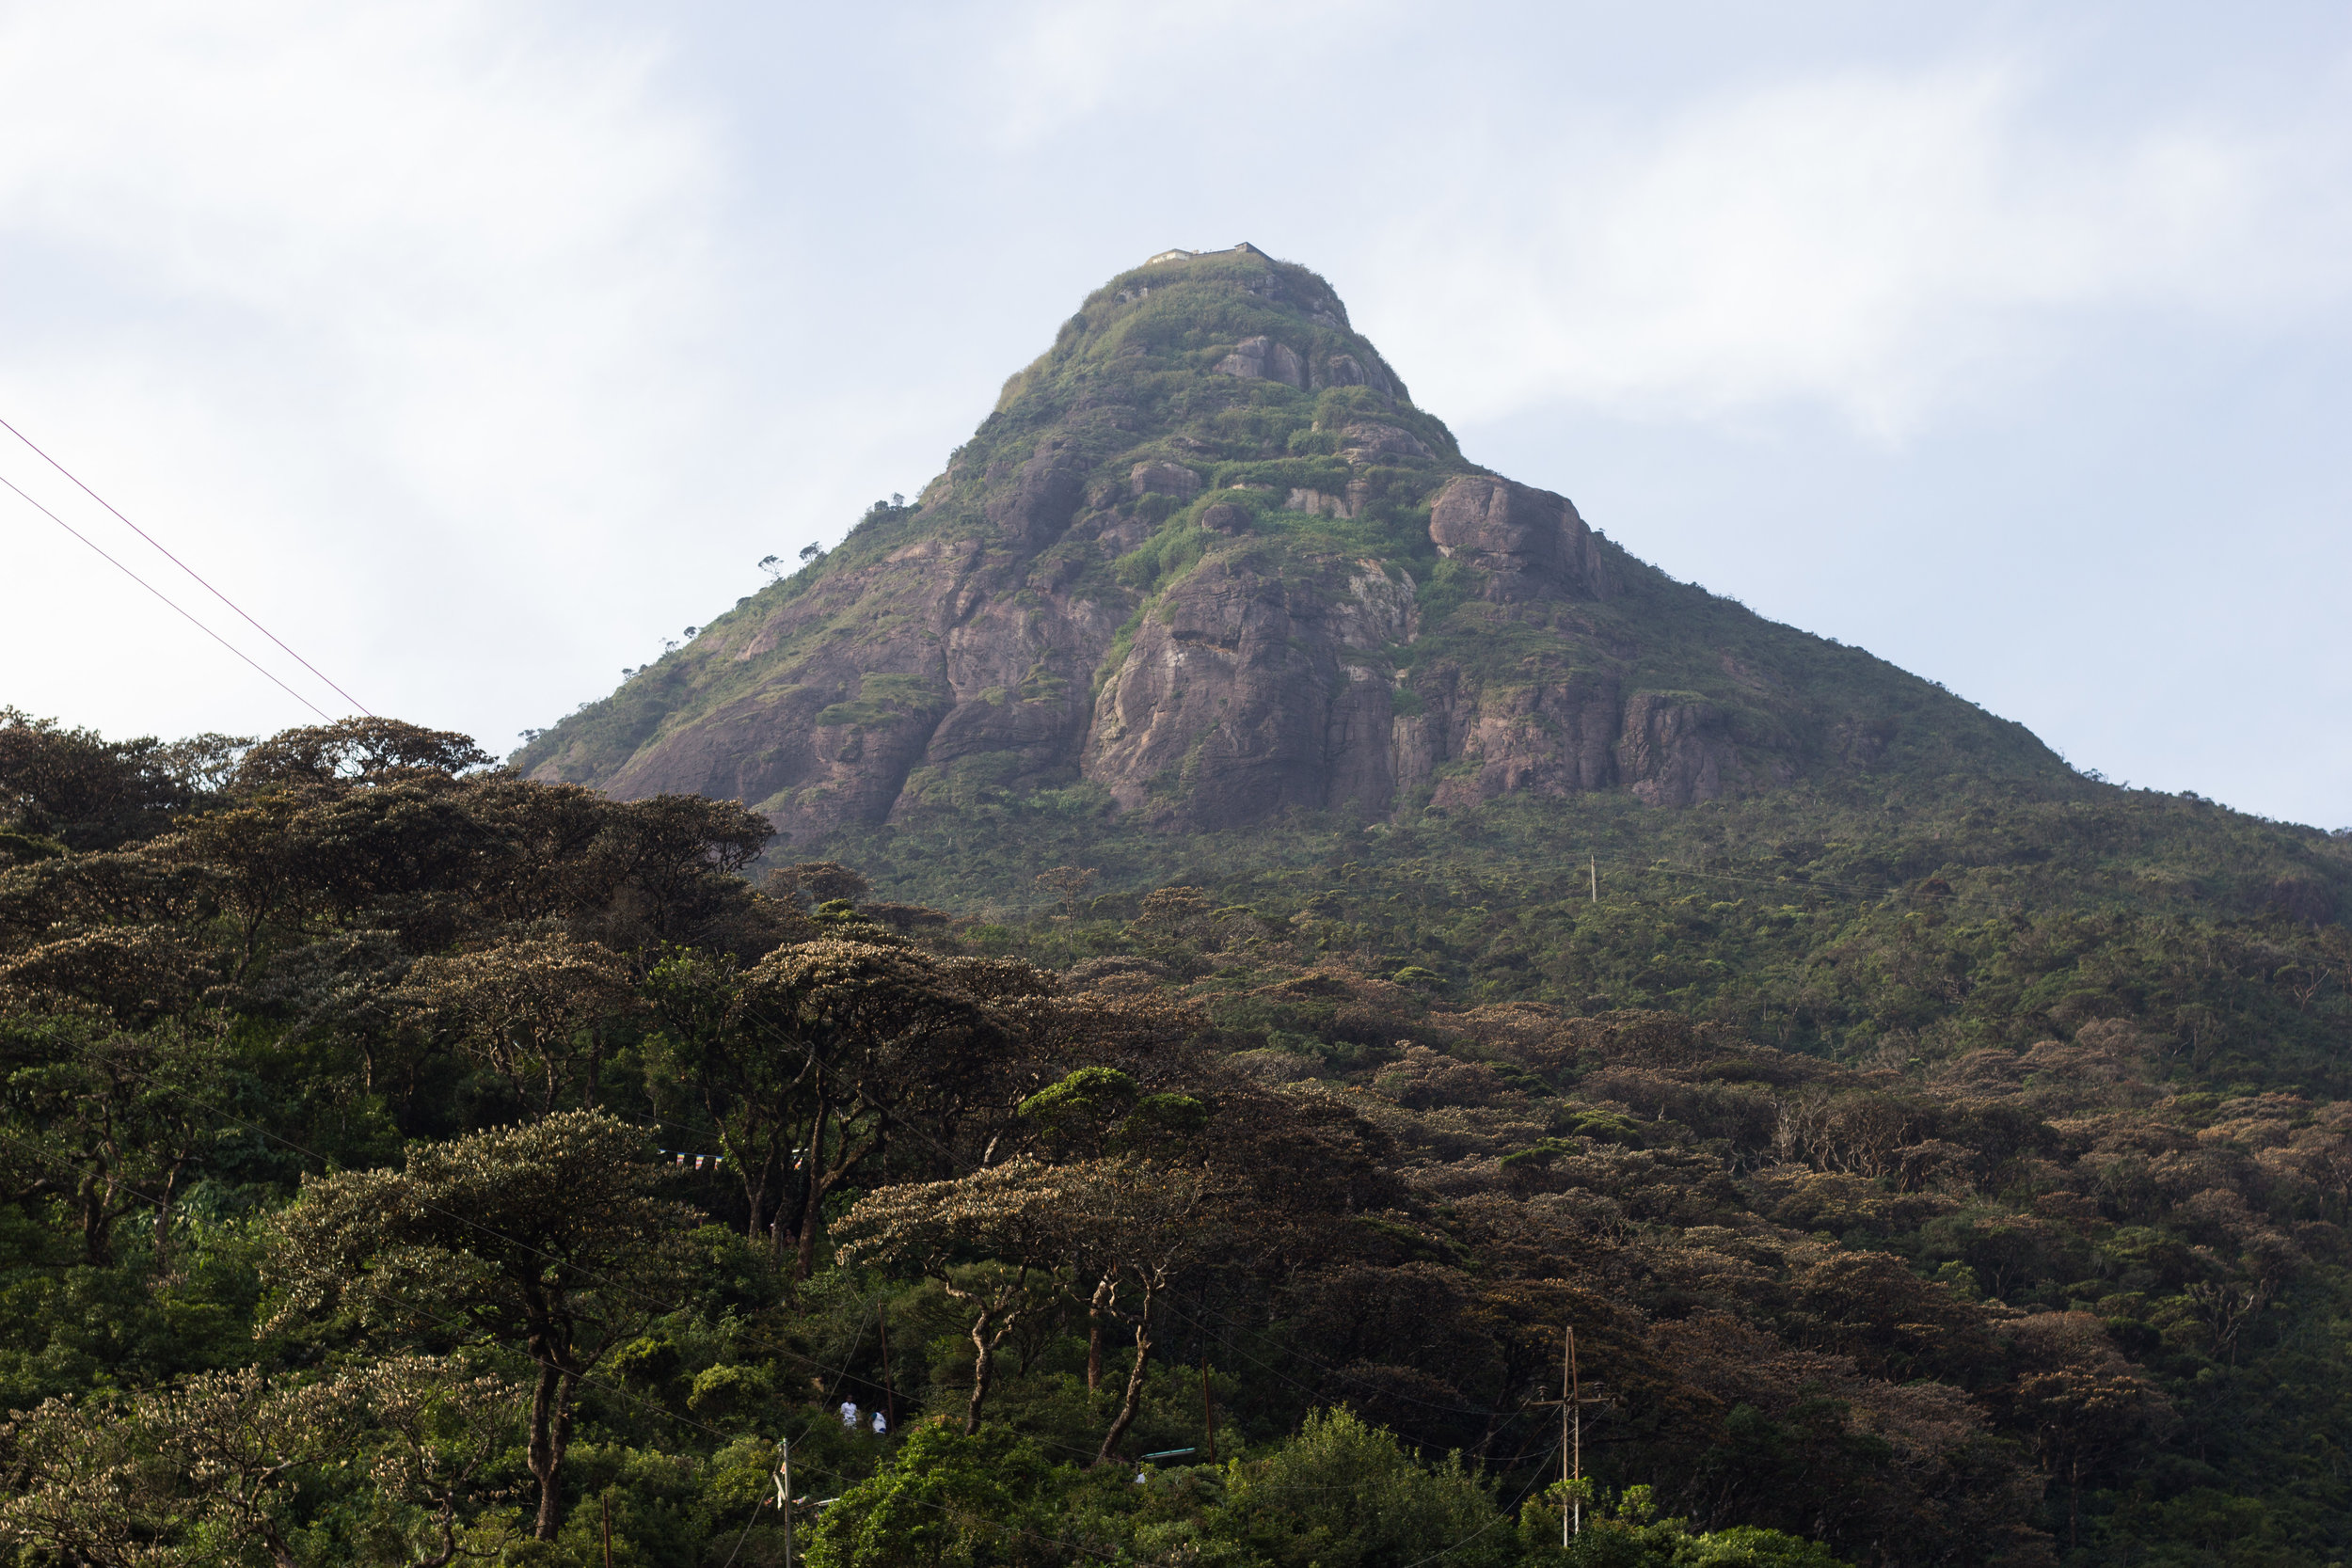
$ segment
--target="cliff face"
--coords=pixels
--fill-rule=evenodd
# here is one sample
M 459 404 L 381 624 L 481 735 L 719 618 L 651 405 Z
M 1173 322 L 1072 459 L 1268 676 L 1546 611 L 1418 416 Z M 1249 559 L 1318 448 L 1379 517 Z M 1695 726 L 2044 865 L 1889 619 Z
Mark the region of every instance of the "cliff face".
M 1093 294 L 914 506 L 879 506 L 832 556 L 739 603 L 691 642 L 540 736 L 515 760 L 535 777 L 596 784 L 624 798 L 681 791 L 746 800 L 797 839 L 946 808 L 979 793 L 1092 785 L 1119 811 L 1173 826 L 1239 826 L 1290 810 L 1347 810 L 1376 817 L 1472 805 L 1506 794 L 1620 790 L 1668 808 L 1828 774 L 1876 770 L 2057 773 L 2063 766 L 2023 731 L 1864 654 L 1771 623 L 1647 567 L 1590 528 L 1566 499 L 1479 470 L 1407 391 L 1320 277 L 1246 248 L 1137 268 Z

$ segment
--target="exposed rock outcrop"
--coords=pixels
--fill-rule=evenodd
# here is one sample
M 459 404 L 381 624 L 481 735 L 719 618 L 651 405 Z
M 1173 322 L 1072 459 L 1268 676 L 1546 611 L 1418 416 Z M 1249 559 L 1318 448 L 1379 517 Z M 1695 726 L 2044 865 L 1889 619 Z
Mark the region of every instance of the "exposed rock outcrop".
M 1486 596 L 1502 601 L 1565 592 L 1594 599 L 1610 598 L 1614 583 L 1599 543 L 1567 499 L 1489 475 L 1467 475 L 1449 480 L 1432 503 L 1429 534 L 1441 555 L 1479 569 Z
M 1155 492 L 1186 499 L 1200 492 L 1202 483 L 1199 473 L 1191 467 L 1165 460 L 1151 460 L 1136 464 L 1130 471 L 1129 481 L 1130 494 L 1136 498 Z
M 1724 713 L 1713 704 L 1686 694 L 1637 692 L 1626 705 L 1616 756 L 1619 773 L 1631 792 L 1650 804 L 1682 806 L 1719 798 L 1746 779 L 1736 750 L 1728 736 Z
M 1408 432 L 1388 424 L 1369 422 L 1348 424 L 1342 434 L 1341 455 L 1352 465 L 1369 464 L 1388 459 L 1425 462 L 1434 460 L 1435 455 L 1422 440 Z
M 1244 379 L 1272 379 L 1296 388 L 1305 386 L 1304 364 L 1296 351 L 1263 335 L 1243 340 L 1216 368 L 1217 373 Z

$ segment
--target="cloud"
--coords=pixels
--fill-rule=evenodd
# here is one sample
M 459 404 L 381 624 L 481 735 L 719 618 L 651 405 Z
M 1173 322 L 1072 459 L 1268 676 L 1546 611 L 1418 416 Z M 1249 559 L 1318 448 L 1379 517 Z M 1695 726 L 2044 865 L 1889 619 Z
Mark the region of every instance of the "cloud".
M 949 71 L 973 96 L 993 146 L 1004 152 L 1027 152 L 1055 137 L 1093 128 L 1105 119 L 1124 119 L 1121 143 L 1146 149 L 1167 133 L 1191 136 L 1207 132 L 1211 104 L 1261 118 L 1314 91 L 1300 67 L 1333 49 L 1334 40 L 1386 21 L 1397 8 L 1391 0 L 1140 0 L 1115 6 L 1093 0 L 1033 0 L 1017 6 L 975 8 L 963 24 L 989 40 L 977 52 L 986 64 L 979 71 Z M 1142 122 L 1162 114 L 1173 116 L 1156 128 Z
M 659 40 L 600 32 L 558 10 L 450 4 L 316 7 L 234 0 L 214 6 L 24 7 L 0 10 L 0 245 L 13 281 L 0 321 L 12 344 L 0 401 L 108 493 L 349 685 L 416 710 L 472 705 L 433 665 L 480 662 L 484 641 L 562 640 L 564 604 L 664 503 L 673 467 L 731 436 L 737 399 L 724 339 L 735 290 L 714 232 L 725 163 L 702 122 L 655 90 Z M 149 660 L 135 679 L 114 671 L 99 722 L 170 725 L 169 712 L 219 711 L 203 672 Z M 14 629 L 6 650 L 19 670 L 30 647 L 55 646 L 120 589 L 60 562 L 60 593 Z M 274 722 L 277 710 L 237 700 L 238 722 Z M 528 575 L 545 596 L 517 606 L 510 590 Z
M 229 339 L 340 361 L 334 378 L 363 390 L 349 414 L 374 426 L 389 456 L 446 499 L 499 482 L 498 451 L 512 449 L 522 421 L 532 443 L 598 423 L 579 402 L 596 371 L 652 340 L 691 341 L 698 326 L 676 302 L 696 300 L 712 160 L 691 125 L 648 102 L 644 46 L 606 43 L 529 14 L 431 3 L 402 7 L 220 6 L 24 8 L 0 34 L 0 224 L 184 320 L 194 315 Z
M 2279 316 L 2342 299 L 2341 274 L 2316 261 L 2344 228 L 2345 205 L 2329 188 L 2342 135 L 2267 137 L 2243 128 L 2181 121 L 2090 141 L 2037 120 L 2034 74 L 2011 63 L 1977 64 L 1916 71 L 1851 71 L 1702 99 L 1649 125 L 1587 120 L 1559 128 L 1514 160 L 1515 196 L 1484 180 L 1386 235 L 1380 272 L 1397 280 L 1377 301 L 1404 362 L 1456 414 L 1472 419 L 1554 398 L 1645 417 L 1724 420 L 1791 401 L 1825 405 L 1873 436 L 1899 440 L 1944 405 L 1999 387 L 2063 346 L 2059 319 L 2142 309 Z

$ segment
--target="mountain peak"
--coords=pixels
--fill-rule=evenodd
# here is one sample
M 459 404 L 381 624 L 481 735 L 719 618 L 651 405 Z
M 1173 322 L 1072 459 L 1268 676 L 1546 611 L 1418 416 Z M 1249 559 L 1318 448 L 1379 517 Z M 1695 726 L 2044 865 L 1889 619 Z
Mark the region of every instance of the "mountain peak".
M 1445 424 L 1421 407 L 1322 277 L 1245 244 L 1220 252 L 1163 251 L 1092 292 L 913 505 L 878 505 L 832 555 L 745 599 L 682 648 L 533 741 L 516 760 L 536 777 L 595 784 L 627 798 L 674 791 L 743 800 L 803 843 L 834 830 L 963 809 L 978 799 L 1075 789 L 1108 811 L 1168 825 L 1240 825 L 1295 809 L 1391 816 L 1463 809 L 1503 795 L 1619 791 L 1668 808 L 1851 772 L 2064 774 L 2063 765 L 2025 732 L 1862 653 L 1775 625 L 1653 569 L 1593 530 L 1565 498 L 1497 476 L 1466 460 Z
M 1124 356 L 1170 356 L 1197 351 L 1211 339 L 1231 346 L 1228 354 L 1188 368 L 1198 372 L 1279 382 L 1296 390 L 1316 391 L 1334 387 L 1367 387 L 1387 403 L 1410 402 L 1402 381 L 1368 340 L 1354 333 L 1345 305 L 1326 279 L 1303 266 L 1276 260 L 1248 242 L 1219 252 L 1163 251 L 1090 293 L 1043 356 L 1009 381 L 999 410 L 1041 371 L 1057 366 L 1097 365 Z

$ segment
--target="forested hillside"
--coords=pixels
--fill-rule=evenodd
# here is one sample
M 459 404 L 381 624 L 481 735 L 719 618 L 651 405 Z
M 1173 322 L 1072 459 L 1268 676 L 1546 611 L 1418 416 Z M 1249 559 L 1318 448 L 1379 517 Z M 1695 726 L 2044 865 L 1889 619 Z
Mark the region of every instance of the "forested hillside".
M 243 741 L 119 742 L 10 714 L 0 721 L 0 1537 L 28 1563 L 602 1562 L 882 1564 L 1112 1562 L 1407 1568 L 1432 1563 L 2331 1563 L 2351 1547 L 2352 1324 L 2344 841 L 2064 776 L 1905 788 L 1831 780 L 1671 811 L 1594 795 L 1574 817 L 1508 799 L 1369 824 L 1347 811 L 1293 813 L 1259 832 L 1172 834 L 1116 821 L 1086 792 L 972 792 L 954 815 L 841 834 L 817 861 L 737 803 L 667 794 L 628 801 L 496 768 L 465 738 L 374 721 Z M 1563 1333 L 1576 1330 L 1583 1481 L 1562 1487 Z

